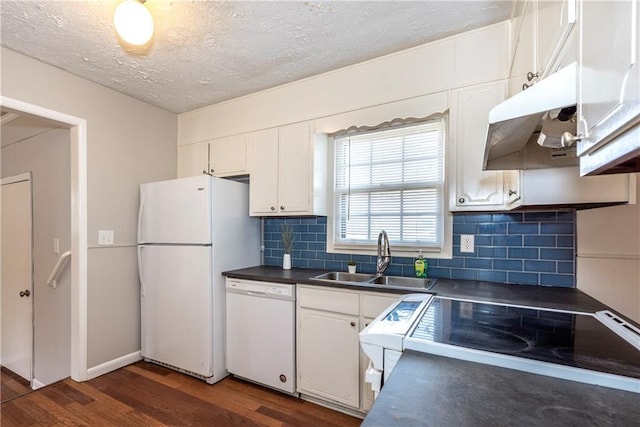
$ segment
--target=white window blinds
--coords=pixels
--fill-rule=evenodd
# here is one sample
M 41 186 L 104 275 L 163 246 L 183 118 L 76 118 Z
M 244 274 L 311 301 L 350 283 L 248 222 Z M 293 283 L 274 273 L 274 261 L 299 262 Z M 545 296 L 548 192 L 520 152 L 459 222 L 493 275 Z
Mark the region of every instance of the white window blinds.
M 334 212 L 333 229 L 334 247 L 351 248 L 366 245 L 375 245 L 380 231 L 385 229 L 393 246 L 401 246 L 440 249 L 443 244 L 444 210 L 444 159 L 445 121 L 444 116 L 417 124 L 352 135 L 335 136 Z

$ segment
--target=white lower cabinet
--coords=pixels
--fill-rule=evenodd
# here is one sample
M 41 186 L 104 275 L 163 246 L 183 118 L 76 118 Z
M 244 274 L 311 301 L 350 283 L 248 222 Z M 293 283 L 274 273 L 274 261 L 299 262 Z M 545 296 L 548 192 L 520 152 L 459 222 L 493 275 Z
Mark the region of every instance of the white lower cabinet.
M 299 313 L 298 366 L 299 378 L 299 388 L 301 392 L 308 392 L 329 400 L 355 408 L 359 408 L 359 374 L 358 370 L 359 344 L 358 338 L 359 328 L 357 317 L 316 310 L 300 309 Z
M 297 296 L 297 354 L 298 390 L 302 395 L 325 401 L 330 404 L 361 412 L 367 412 L 373 403 L 373 394 L 364 382 L 364 373 L 369 361 L 360 350 L 359 339 L 359 331 L 380 313 L 397 299 L 397 295 L 364 291 L 355 291 L 306 285 L 298 285 Z

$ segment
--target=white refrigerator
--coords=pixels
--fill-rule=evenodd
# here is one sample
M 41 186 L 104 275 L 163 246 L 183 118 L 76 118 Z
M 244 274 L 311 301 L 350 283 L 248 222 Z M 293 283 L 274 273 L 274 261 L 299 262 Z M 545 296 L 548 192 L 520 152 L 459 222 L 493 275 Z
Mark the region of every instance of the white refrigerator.
M 228 375 L 225 366 L 225 286 L 222 271 L 260 265 L 260 225 L 258 219 L 249 217 L 248 184 L 203 175 L 194 177 L 144 184 L 140 185 L 140 203 L 138 221 L 138 265 L 141 293 L 141 354 L 145 360 L 161 364 L 207 381 L 211 385 Z

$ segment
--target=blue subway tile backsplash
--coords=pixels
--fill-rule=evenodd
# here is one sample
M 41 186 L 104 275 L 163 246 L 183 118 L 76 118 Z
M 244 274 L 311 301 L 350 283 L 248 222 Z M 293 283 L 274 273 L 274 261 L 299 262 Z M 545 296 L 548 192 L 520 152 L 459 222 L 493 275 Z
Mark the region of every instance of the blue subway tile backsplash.
M 575 287 L 575 211 L 471 214 L 453 214 L 453 259 L 428 259 L 428 277 L 488 281 L 504 283 L 568 287 Z M 281 239 L 281 225 L 290 224 L 296 237 L 292 253 L 292 266 L 297 267 L 346 271 L 348 260 L 357 261 L 359 272 L 375 273 L 376 256 L 326 253 L 326 217 L 287 217 L 283 218 L 265 218 L 264 237 L 264 265 L 282 265 L 283 251 Z M 413 258 L 394 256 L 392 246 L 392 262 L 385 273 L 391 275 L 413 276 Z M 475 249 L 473 253 L 460 253 L 460 234 L 473 234 Z

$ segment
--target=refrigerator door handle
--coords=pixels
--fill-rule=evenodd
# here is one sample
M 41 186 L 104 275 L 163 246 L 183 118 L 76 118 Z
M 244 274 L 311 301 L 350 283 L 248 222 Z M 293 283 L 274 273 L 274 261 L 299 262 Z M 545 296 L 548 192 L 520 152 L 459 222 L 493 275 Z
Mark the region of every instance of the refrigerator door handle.
M 144 283 L 144 279 L 142 267 L 142 251 L 143 247 L 139 245 L 138 244 L 137 250 L 138 254 L 137 258 L 138 264 L 138 272 L 141 290 L 141 296 L 144 297 L 146 296 L 146 292 Z
M 141 197 L 138 215 L 137 241 L 138 243 L 142 243 L 141 240 L 141 235 L 142 223 L 143 215 L 144 203 L 145 199 L 144 196 L 144 192 L 141 192 Z

